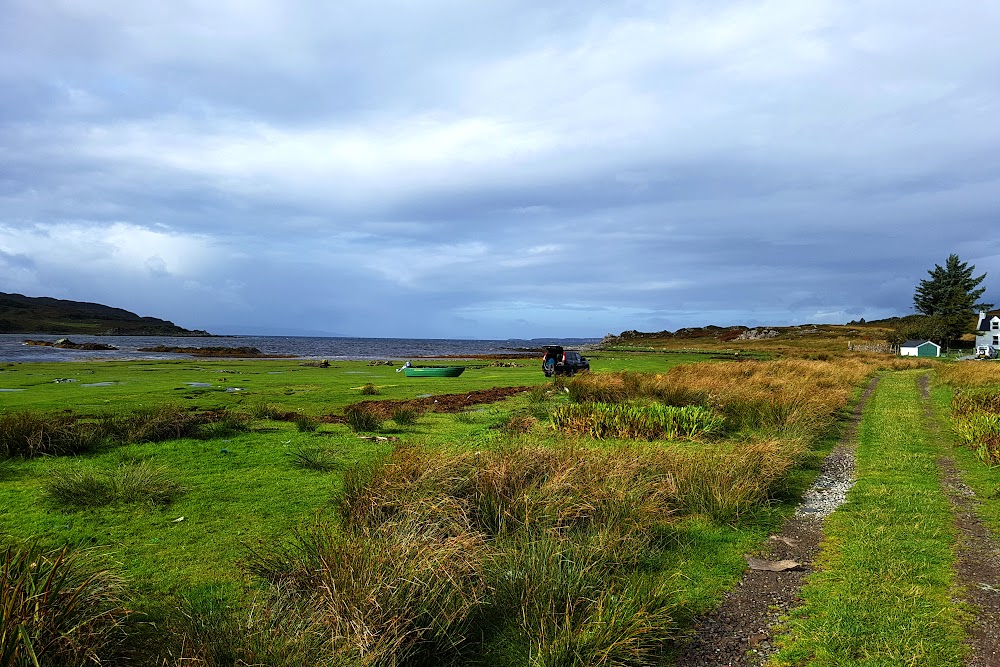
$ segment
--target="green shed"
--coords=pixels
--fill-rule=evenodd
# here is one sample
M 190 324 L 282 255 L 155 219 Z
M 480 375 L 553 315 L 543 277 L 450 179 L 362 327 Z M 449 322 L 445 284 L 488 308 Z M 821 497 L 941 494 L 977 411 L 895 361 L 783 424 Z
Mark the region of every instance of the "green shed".
M 900 356 L 940 357 L 940 346 L 928 340 L 908 340 L 900 345 Z

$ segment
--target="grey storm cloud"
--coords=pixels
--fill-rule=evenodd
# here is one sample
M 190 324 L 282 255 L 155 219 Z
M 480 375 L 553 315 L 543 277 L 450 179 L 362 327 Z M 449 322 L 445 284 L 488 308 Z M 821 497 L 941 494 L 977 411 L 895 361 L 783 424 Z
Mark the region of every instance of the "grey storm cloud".
M 909 313 L 913 286 L 953 251 L 990 275 L 986 285 L 999 301 L 1000 87 L 1000 7 L 978 1 L 846 3 L 831 0 L 726 2 L 278 2 L 274 0 L 150 3 L 9 1 L 0 28 L 0 290 L 103 302 L 212 331 L 321 330 L 357 335 L 486 337 L 580 335 L 716 323 L 777 324 L 879 317 Z

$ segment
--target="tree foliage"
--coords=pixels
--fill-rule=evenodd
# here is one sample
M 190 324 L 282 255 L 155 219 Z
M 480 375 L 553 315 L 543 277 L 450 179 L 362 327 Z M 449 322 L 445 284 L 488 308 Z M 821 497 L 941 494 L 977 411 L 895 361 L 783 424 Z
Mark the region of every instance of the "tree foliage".
M 962 335 L 969 328 L 973 313 L 978 310 L 989 310 L 993 304 L 977 303 L 986 289 L 979 286 L 986 277 L 985 273 L 977 277 L 973 277 L 975 266 L 961 261 L 957 254 L 950 254 L 943 267 L 937 264 L 928 273 L 931 278 L 920 281 L 914 293 L 914 305 L 917 312 L 925 316 L 920 322 L 913 322 L 907 334 L 916 334 L 908 337 L 937 340 L 945 343 Z
M 979 309 L 988 310 L 994 304 L 976 303 L 985 291 L 985 287 L 978 287 L 986 277 L 985 273 L 977 277 L 972 276 L 976 266 L 961 262 L 957 254 L 951 254 L 947 259 L 944 267 L 936 264 L 934 269 L 928 271 L 930 279 L 920 281 L 914 296 L 914 306 L 918 313 L 930 316 L 945 316 L 971 313 Z

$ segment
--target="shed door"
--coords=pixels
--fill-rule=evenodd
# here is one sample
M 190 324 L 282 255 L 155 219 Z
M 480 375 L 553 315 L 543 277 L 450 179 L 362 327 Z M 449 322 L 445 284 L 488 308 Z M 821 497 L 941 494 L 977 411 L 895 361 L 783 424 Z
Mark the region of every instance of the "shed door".
M 917 347 L 918 352 L 917 356 L 922 357 L 937 357 L 937 349 L 930 343 L 921 345 Z

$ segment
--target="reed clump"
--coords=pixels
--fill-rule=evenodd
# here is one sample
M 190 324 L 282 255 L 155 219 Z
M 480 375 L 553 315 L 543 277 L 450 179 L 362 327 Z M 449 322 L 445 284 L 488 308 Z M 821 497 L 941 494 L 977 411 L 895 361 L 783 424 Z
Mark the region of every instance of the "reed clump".
M 124 600 L 122 582 L 108 570 L 95 565 L 85 552 L 72 551 L 67 547 L 51 552 L 35 544 L 9 544 L 0 553 L 0 663 L 5 667 L 99 664 L 112 661 L 123 652 L 127 637 L 125 628 L 129 613 Z
M 724 417 L 710 409 L 699 406 L 686 406 L 680 407 L 655 403 L 650 404 L 589 402 L 564 405 L 552 412 L 551 420 L 554 427 L 565 432 L 583 434 L 599 439 L 609 438 L 656 439 L 691 439 L 708 436 L 720 432 Z

